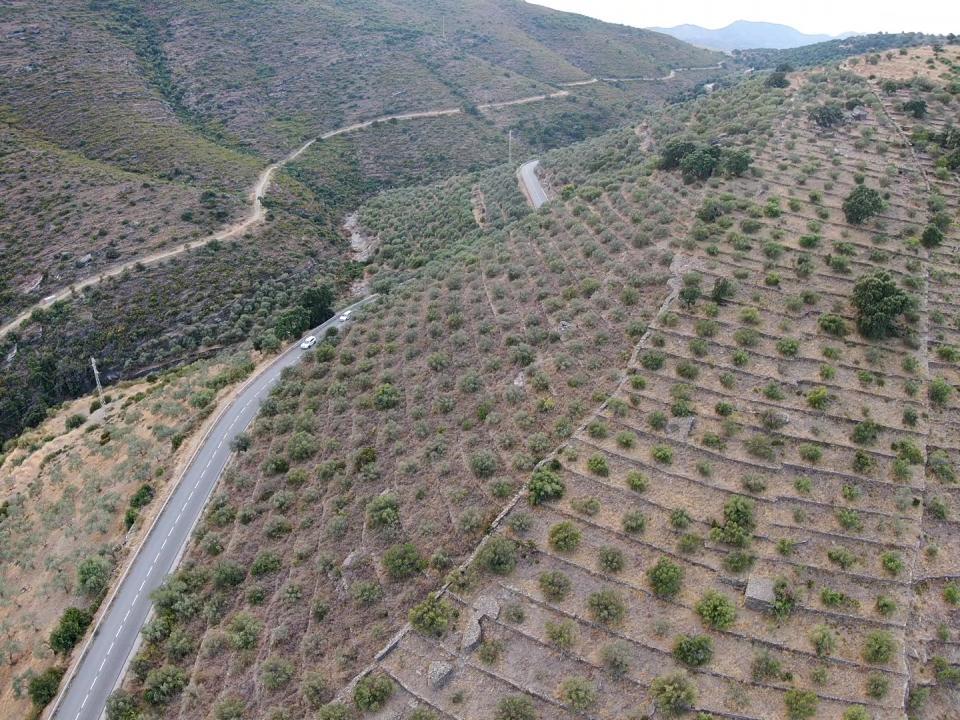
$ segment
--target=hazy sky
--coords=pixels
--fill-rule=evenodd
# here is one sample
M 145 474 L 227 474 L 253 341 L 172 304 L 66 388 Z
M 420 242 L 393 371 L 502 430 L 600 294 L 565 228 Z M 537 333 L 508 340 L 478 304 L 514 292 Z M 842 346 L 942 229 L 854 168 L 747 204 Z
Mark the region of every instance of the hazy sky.
M 687 23 L 713 28 L 722 27 L 737 19 L 773 22 L 787 24 L 803 32 L 835 34 L 848 31 L 869 32 L 921 31 L 935 33 L 960 32 L 960 5 L 954 0 L 917 0 L 910 2 L 883 0 L 739 0 L 674 0 L 654 2 L 647 0 L 532 0 L 537 4 L 561 10 L 580 13 L 604 20 L 642 27 L 656 26 L 665 27 Z

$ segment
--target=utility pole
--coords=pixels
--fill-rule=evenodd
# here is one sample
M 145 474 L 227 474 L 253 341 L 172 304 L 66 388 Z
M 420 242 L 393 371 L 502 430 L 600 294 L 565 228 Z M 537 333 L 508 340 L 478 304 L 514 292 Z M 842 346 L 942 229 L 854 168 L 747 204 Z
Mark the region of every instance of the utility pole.
M 103 394 L 101 382 L 98 370 L 96 363 L 95 358 L 91 356 L 90 359 L 91 364 L 95 380 L 99 398 L 101 405 L 105 404 L 104 403 L 103 398 Z
M 512 165 L 512 128 L 508 132 L 508 164 Z

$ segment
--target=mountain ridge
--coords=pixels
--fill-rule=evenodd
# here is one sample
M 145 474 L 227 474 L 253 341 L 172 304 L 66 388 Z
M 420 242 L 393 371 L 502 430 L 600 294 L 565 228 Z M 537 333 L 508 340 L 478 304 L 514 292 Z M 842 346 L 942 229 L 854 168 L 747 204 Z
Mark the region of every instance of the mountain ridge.
M 683 24 L 671 27 L 653 27 L 648 29 L 662 33 L 697 46 L 715 50 L 728 51 L 736 49 L 759 48 L 786 49 L 859 35 L 855 32 L 846 32 L 835 36 L 821 33 L 811 34 L 801 32 L 790 26 L 782 24 L 756 21 L 738 20 L 720 28 L 712 29 L 692 24 Z

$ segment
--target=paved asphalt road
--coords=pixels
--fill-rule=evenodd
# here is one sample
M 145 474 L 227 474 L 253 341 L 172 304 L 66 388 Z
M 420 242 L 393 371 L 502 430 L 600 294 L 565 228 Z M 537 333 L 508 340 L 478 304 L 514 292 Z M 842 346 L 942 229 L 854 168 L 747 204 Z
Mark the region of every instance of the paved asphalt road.
M 536 170 L 539 164 L 539 160 L 532 160 L 522 165 L 519 169 L 519 177 L 525 188 L 529 199 L 535 209 L 539 209 L 549 199 L 536 174 Z
M 159 586 L 178 561 L 185 545 L 231 455 L 230 441 L 248 426 L 257 414 L 260 404 L 285 369 L 297 363 L 303 354 L 298 342 L 281 356 L 241 392 L 218 420 L 162 511 L 116 594 L 72 680 L 60 698 L 52 716 L 58 720 L 95 720 L 101 716 L 107 699 L 119 680 L 151 608 L 150 593 Z M 338 318 L 347 309 L 355 309 L 377 298 L 372 295 L 344 309 L 311 333 L 319 337 L 328 327 L 345 325 Z

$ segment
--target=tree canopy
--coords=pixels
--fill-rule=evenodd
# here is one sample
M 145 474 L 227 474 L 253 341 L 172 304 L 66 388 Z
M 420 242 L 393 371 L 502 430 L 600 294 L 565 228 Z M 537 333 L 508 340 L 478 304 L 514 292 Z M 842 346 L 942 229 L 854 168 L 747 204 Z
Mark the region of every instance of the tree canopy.
M 909 308 L 910 298 L 896 283 L 890 274 L 884 270 L 877 270 L 858 279 L 853 288 L 852 302 L 857 311 L 857 326 L 862 334 L 871 338 L 882 338 L 894 332 L 896 319 Z
M 881 211 L 884 206 L 883 199 L 877 191 L 864 185 L 858 185 L 848 196 L 845 200 L 842 207 L 847 221 L 853 224 L 860 224 Z

